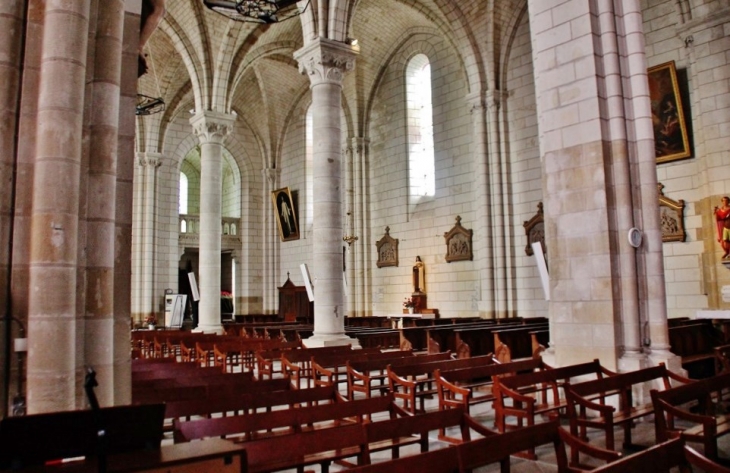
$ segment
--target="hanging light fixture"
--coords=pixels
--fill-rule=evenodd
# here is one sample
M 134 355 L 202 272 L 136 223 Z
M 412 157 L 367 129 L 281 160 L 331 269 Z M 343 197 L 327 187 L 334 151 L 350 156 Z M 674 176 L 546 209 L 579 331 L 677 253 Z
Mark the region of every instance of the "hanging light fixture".
M 252 22 L 267 24 L 279 22 L 295 17 L 304 12 L 309 4 L 309 0 L 302 11 L 296 6 L 297 0 L 202 0 L 206 7 L 235 21 Z

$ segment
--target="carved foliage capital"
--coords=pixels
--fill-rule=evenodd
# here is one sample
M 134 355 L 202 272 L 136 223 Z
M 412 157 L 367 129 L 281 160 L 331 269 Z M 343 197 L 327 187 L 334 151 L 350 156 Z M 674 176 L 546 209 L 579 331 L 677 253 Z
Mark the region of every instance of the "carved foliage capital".
M 193 117 L 190 121 L 194 132 L 202 144 L 211 143 L 221 144 L 225 138 L 232 129 L 235 120 L 235 116 L 225 114 L 209 112 L 204 112 Z
M 146 152 L 144 153 L 137 153 L 137 162 L 140 167 L 148 167 L 157 168 L 162 165 L 162 154 L 158 153 Z
M 328 83 L 341 84 L 344 78 L 345 73 L 354 69 L 357 50 L 346 44 L 320 39 L 319 40 L 300 50 L 295 53 L 295 58 L 299 63 L 299 72 L 309 76 L 312 85 L 316 85 L 322 83 Z

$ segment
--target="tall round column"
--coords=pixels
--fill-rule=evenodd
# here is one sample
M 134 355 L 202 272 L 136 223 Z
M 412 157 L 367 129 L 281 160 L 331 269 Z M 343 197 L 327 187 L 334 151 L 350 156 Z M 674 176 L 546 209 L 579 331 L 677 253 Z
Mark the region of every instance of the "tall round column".
M 313 230 L 313 270 L 315 303 L 314 308 L 314 336 L 304 342 L 309 346 L 319 346 L 358 343 L 344 334 L 344 323 L 345 309 L 343 305 L 342 242 L 343 232 L 341 174 L 342 149 L 341 130 L 341 98 L 344 73 L 354 68 L 356 50 L 347 44 L 319 38 L 295 53 L 295 59 L 299 62 L 300 70 L 307 73 L 311 82 L 313 118 L 313 137 L 314 145 L 313 168 L 314 209 Z
M 92 89 L 93 110 L 90 126 L 90 155 L 87 188 L 86 222 L 87 242 L 87 252 L 84 344 L 85 348 L 85 364 L 93 367 L 97 374 L 98 387 L 96 392 L 99 403 L 103 406 L 114 405 L 113 343 L 114 339 L 114 303 L 116 186 L 121 68 L 124 12 L 124 2 L 120 0 L 107 0 L 99 4 L 96 37 L 96 51 Z
M 466 98 L 472 117 L 474 144 L 474 157 L 476 165 L 476 192 L 477 232 L 478 236 L 476 242 L 477 254 L 480 277 L 480 286 L 479 315 L 494 318 L 496 314 L 494 274 L 491 217 L 491 195 L 490 190 L 487 136 L 486 107 L 481 93 L 477 93 Z
M 78 350 L 76 308 L 81 149 L 90 1 L 46 0 L 37 119 L 37 135 L 30 250 L 29 294 L 28 410 L 28 414 L 76 409 L 76 371 Z
M 199 258 L 199 278 L 198 285 L 200 294 L 198 331 L 214 333 L 223 333 L 220 316 L 221 266 L 221 228 L 222 186 L 222 161 L 223 141 L 232 128 L 236 116 L 206 110 L 192 118 L 191 123 L 200 141 L 201 157 L 200 208 Z

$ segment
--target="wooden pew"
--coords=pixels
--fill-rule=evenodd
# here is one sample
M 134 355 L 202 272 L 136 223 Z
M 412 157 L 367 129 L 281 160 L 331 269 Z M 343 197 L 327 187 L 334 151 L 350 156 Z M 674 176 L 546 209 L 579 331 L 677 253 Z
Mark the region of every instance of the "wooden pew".
M 538 325 L 528 325 L 517 328 L 503 329 L 497 330 L 493 332 L 494 340 L 494 350 L 495 358 L 502 363 L 505 363 L 517 359 L 534 358 L 541 355 L 549 341 L 549 331 L 547 326 L 540 324 Z
M 557 456 L 557 472 L 573 472 L 582 470 L 569 468 L 559 425 L 556 421 L 553 421 L 501 434 L 482 428 L 487 432 L 480 431 L 485 438 L 468 441 L 458 445 L 406 457 L 350 469 L 349 473 L 374 473 L 378 472 L 399 473 L 427 472 L 442 473 L 468 472 L 496 463 L 500 464 L 502 472 L 510 472 L 510 456 L 541 445 L 552 444 Z M 587 451 L 600 453 L 600 450 L 587 446 Z M 612 460 L 619 455 L 608 451 Z
M 98 433 L 101 428 L 105 431 L 104 448 L 106 455 L 142 450 L 158 450 L 163 437 L 163 420 L 165 408 L 163 404 L 151 404 L 142 406 L 126 406 L 102 408 L 98 411 L 86 410 L 62 412 L 3 418 L 0 424 L 0 469 L 16 469 L 40 466 L 49 461 L 82 456 L 93 457 L 97 456 L 99 450 Z
M 551 418 L 557 418 L 560 410 L 566 409 L 567 400 L 561 394 L 562 388 L 568 384 L 572 378 L 591 376 L 598 380 L 606 376 L 613 376 L 617 374 L 601 366 L 599 360 L 595 359 L 591 362 L 556 368 L 552 368 L 506 377 L 493 376 L 494 386 L 494 394 L 495 422 L 500 432 L 528 425 L 534 425 L 536 416 L 541 415 L 547 415 Z M 511 425 L 507 423 L 507 417 L 516 417 L 516 424 Z M 529 451 L 529 457 L 534 459 L 534 451 Z
M 380 361 L 384 367 L 391 361 L 396 362 L 403 358 L 411 358 L 415 355 L 410 350 L 381 352 L 379 348 L 372 348 L 366 349 L 364 348 L 360 350 L 354 350 L 350 353 L 321 354 L 312 356 L 311 361 L 313 381 L 315 386 L 339 385 L 339 383 L 347 383 L 347 366 L 348 362 L 369 361 L 367 360 Z
M 313 383 L 311 361 L 312 356 L 319 354 L 324 354 L 347 353 L 352 351 L 352 347 L 348 344 L 343 346 L 334 346 L 310 348 L 304 348 L 283 352 L 281 358 L 281 369 L 283 374 L 293 382 L 296 386 L 300 386 L 303 379 L 307 381 L 306 387 L 312 387 Z
M 364 397 L 369 398 L 373 392 L 385 393 L 389 388 L 388 383 L 387 366 L 390 365 L 392 370 L 400 366 L 405 366 L 436 361 L 444 361 L 452 359 L 449 351 L 444 353 L 420 355 L 399 358 L 394 360 L 376 360 L 348 361 L 346 368 L 347 369 L 348 391 L 348 399 L 352 400 L 355 399 L 355 393 L 362 393 Z
M 704 378 L 714 375 L 715 356 L 714 347 L 724 345 L 724 335 L 712 326 L 712 322 L 708 319 L 669 328 L 670 351 L 682 358 L 682 367 L 687 370 L 689 378 L 698 379 Z
M 180 377 L 190 377 L 201 378 L 211 376 L 216 376 L 224 374 L 219 368 L 215 367 L 201 368 L 195 363 L 182 362 L 180 363 L 170 363 L 163 365 L 157 365 L 151 369 L 143 371 L 132 371 L 132 384 L 153 380 L 166 379 L 172 379 Z M 246 376 L 253 377 L 250 373 Z
M 454 360 L 434 361 L 409 365 L 389 366 L 386 369 L 388 376 L 390 391 L 395 398 L 402 401 L 404 409 L 412 413 L 417 413 L 416 400 L 420 400 L 420 411 L 425 411 L 425 398 L 437 394 L 436 388 L 432 387 L 434 383 L 433 373 L 437 370 L 446 370 L 472 367 L 495 363 L 492 356 L 488 355 L 468 359 Z
M 653 473 L 664 473 L 675 467 L 679 467 L 679 471 L 685 473 L 691 473 L 692 469 L 688 465 L 684 457 L 683 442 L 681 439 L 672 439 L 672 440 L 654 445 L 638 453 L 624 457 L 600 467 L 588 470 L 574 469 L 570 471 L 590 471 L 594 473 L 623 473 L 630 472 Z
M 486 353 L 495 353 L 499 347 L 501 357 L 500 362 L 507 362 L 515 358 L 526 358 L 532 356 L 532 339 L 529 333 L 548 328 L 541 324 L 516 324 L 501 324 L 497 326 L 469 329 L 460 329 L 455 332 L 457 336 L 457 357 L 463 358 Z M 495 335 L 497 333 L 504 333 L 502 337 Z
M 651 396 L 655 413 L 656 441 L 664 441 L 674 437 L 680 436 L 687 441 L 701 442 L 704 446 L 704 455 L 715 461 L 718 457 L 717 438 L 730 433 L 730 415 L 718 415 L 713 400 L 713 393 L 720 393 L 724 390 L 730 388 L 730 373 L 725 373 L 714 377 L 701 380 L 662 391 L 651 390 Z M 692 427 L 679 427 L 674 423 L 678 418 Z M 692 407 L 691 411 L 688 405 Z
M 707 473 L 730 473 L 730 468 L 719 464 L 708 458 L 691 447 L 686 445 L 684 447 L 684 452 L 685 458 L 689 464 Z
M 236 437 L 248 441 L 264 437 L 288 435 L 306 430 L 329 429 L 343 424 L 360 423 L 371 418 L 373 414 L 386 413 L 390 418 L 404 412 L 395 405 L 391 396 L 384 396 L 375 398 L 298 408 L 294 409 L 277 410 L 225 417 L 185 421 L 174 420 L 173 424 L 175 443 L 210 437 L 229 436 Z
M 624 448 L 631 448 L 631 430 L 635 420 L 653 414 L 654 410 L 652 403 L 634 406 L 632 388 L 636 385 L 647 383 L 661 384 L 663 390 L 671 388 L 671 380 L 682 383 L 689 383 L 693 381 L 677 375 L 666 369 L 665 364 L 631 372 L 617 374 L 599 379 L 566 386 L 567 408 L 572 434 L 586 440 L 585 430 L 588 426 L 604 430 L 606 439 L 606 449 L 615 450 L 614 441 L 614 426 L 622 426 L 624 430 Z M 618 396 L 618 408 L 606 404 L 607 396 Z M 589 417 L 588 412 L 598 412 L 598 417 Z
M 243 381 L 239 383 L 220 383 L 209 385 L 205 384 L 181 387 L 170 387 L 139 390 L 133 389 L 132 399 L 134 404 L 142 404 L 197 399 L 212 399 L 232 396 L 237 394 L 242 395 L 246 393 L 274 391 L 293 389 L 291 382 L 287 379 L 273 379 L 275 380 Z
M 295 408 L 307 406 L 321 405 L 345 401 L 337 390 L 332 387 L 319 387 L 315 388 L 282 390 L 239 394 L 228 397 L 172 401 L 166 402 L 165 419 L 178 419 L 182 421 L 190 420 L 194 416 L 210 418 L 217 414 L 224 416 L 230 413 L 237 415 L 249 414 L 262 410 L 269 411 L 279 408 Z
M 494 401 L 495 397 L 494 389 L 492 387 L 494 383 L 493 378 L 503 376 L 544 370 L 550 368 L 542 362 L 542 358 L 537 358 L 502 364 L 490 364 L 459 369 L 443 370 L 435 370 L 434 377 L 436 382 L 439 401 L 439 409 L 448 409 L 460 406 L 469 411 L 469 406 Z

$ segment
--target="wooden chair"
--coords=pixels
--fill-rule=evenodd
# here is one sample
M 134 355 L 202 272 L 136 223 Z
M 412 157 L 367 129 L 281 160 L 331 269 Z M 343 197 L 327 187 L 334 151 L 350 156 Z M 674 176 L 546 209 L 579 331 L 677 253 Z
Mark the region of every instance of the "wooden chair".
M 730 473 L 730 468 L 719 464 L 708 458 L 689 446 L 685 445 L 684 448 L 684 454 L 687 461 L 692 465 L 707 473 Z

